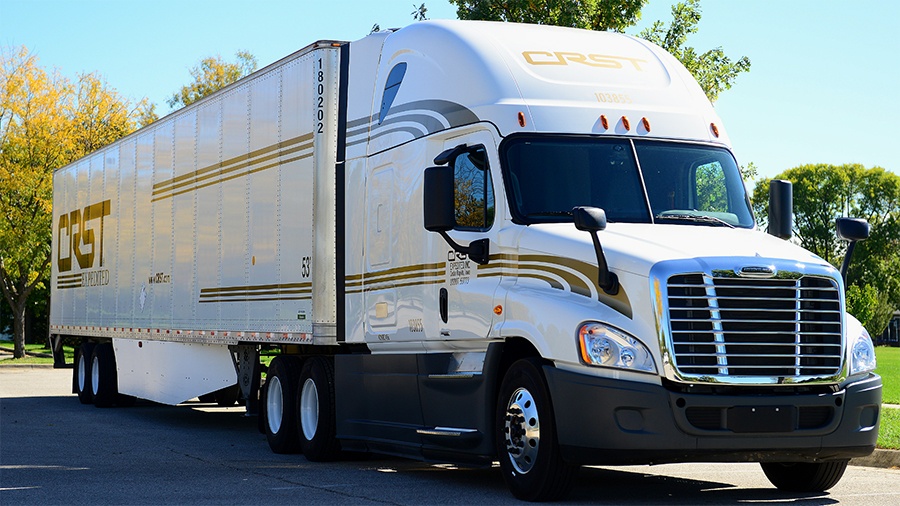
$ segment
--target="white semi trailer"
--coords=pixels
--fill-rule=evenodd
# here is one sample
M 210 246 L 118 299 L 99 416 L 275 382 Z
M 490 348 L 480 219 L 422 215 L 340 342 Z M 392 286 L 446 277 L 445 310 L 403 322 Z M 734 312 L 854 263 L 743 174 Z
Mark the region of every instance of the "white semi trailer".
M 51 325 L 54 338 L 80 339 L 72 383 L 82 402 L 105 406 L 129 403 L 136 397 L 173 405 L 201 395 L 233 403 L 239 386 L 251 412 L 258 406 L 268 441 L 275 452 L 302 451 L 310 461 L 327 459 L 346 449 L 479 465 L 498 461 L 513 494 L 532 501 L 565 495 L 579 465 L 715 461 L 758 461 L 776 487 L 792 490 L 823 490 L 837 483 L 850 457 L 869 454 L 876 443 L 881 395 L 871 340 L 857 320 L 845 312 L 843 277 L 830 264 L 790 242 L 790 193 L 774 187 L 769 229 L 775 236 L 758 231 L 724 127 L 693 78 L 673 57 L 646 41 L 618 34 L 529 25 L 435 21 L 371 35 L 353 43 L 320 41 L 55 173 Z M 844 220 L 838 228 L 849 239 L 864 239 L 868 225 Z M 260 389 L 260 352 L 278 352 Z

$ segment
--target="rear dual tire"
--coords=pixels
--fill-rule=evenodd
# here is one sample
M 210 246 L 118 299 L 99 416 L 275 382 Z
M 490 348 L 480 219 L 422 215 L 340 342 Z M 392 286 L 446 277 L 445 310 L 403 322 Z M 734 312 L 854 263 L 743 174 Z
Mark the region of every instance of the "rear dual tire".
M 293 453 L 302 452 L 309 461 L 322 461 L 334 459 L 339 454 L 339 445 L 335 437 L 334 376 L 332 361 L 325 357 L 311 357 L 302 362 L 298 357 L 283 355 L 274 359 L 269 367 L 265 386 L 262 393 L 264 407 L 260 423 L 272 451 L 276 453 Z

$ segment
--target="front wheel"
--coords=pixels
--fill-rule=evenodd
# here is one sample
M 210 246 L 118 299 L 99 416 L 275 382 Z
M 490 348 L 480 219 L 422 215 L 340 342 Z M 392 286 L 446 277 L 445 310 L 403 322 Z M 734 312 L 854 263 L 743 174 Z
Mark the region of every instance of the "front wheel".
M 508 487 L 515 497 L 529 501 L 544 501 L 561 499 L 567 495 L 573 483 L 579 467 L 563 461 L 558 442 L 550 396 L 541 371 L 541 362 L 535 359 L 523 359 L 514 363 L 506 373 L 501 384 L 496 413 L 495 430 L 497 450 L 501 470 Z
M 822 492 L 831 488 L 839 482 L 848 465 L 849 460 L 842 460 L 818 463 L 760 463 L 766 476 L 773 485 L 781 490 L 796 492 Z

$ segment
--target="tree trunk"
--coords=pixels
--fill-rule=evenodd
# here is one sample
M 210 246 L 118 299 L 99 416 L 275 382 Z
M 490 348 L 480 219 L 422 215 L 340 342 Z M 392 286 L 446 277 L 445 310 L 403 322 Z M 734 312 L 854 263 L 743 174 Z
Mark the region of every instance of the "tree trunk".
M 14 316 L 14 359 L 25 358 L 25 332 L 26 328 L 25 321 L 25 304 L 18 304 L 13 308 Z

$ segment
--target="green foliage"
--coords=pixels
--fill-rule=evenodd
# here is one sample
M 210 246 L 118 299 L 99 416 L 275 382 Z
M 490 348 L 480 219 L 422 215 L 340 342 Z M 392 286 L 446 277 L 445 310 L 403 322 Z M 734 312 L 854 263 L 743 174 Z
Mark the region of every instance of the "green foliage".
M 74 82 L 40 67 L 37 57 L 23 47 L 3 49 L 0 61 L 0 288 L 13 313 L 16 358 L 24 354 L 26 305 L 35 290 L 47 284 L 50 271 L 52 176 L 54 170 L 134 130 L 139 118 L 151 118 L 152 110 L 145 99 L 134 104 L 122 97 L 95 74 L 83 74 Z
M 501 21 L 563 26 L 597 30 L 610 30 L 621 32 L 626 28 L 635 24 L 640 18 L 640 12 L 647 0 L 450 0 L 451 4 L 456 5 L 458 19 Z
M 417 21 L 424 21 L 428 19 L 426 16 L 427 13 L 427 9 L 424 3 L 417 7 L 413 4 L 414 9 L 410 15 Z
M 658 45 L 667 51 L 680 61 L 694 77 L 711 102 L 715 102 L 721 92 L 731 88 L 739 74 L 750 70 L 751 63 L 748 57 L 743 56 L 734 62 L 726 55 L 720 46 L 700 53 L 692 47 L 686 45 L 688 36 L 698 32 L 698 27 L 701 16 L 700 0 L 687 0 L 672 6 L 673 19 L 667 28 L 662 21 L 654 22 L 651 27 L 642 31 L 638 36 Z
M 168 105 L 173 108 L 189 105 L 204 97 L 209 95 L 251 73 L 258 69 L 258 63 L 256 57 L 247 51 L 237 51 L 235 62 L 225 62 L 220 55 L 205 58 L 189 71 L 193 79 L 191 84 L 184 86 L 167 101 Z
M 900 177 L 879 167 L 867 169 L 858 164 L 835 165 L 813 164 L 788 169 L 774 177 L 793 182 L 794 232 L 801 245 L 837 267 L 842 264 L 847 244 L 836 236 L 835 219 L 842 216 L 866 218 L 872 228 L 870 238 L 857 244 L 848 273 L 848 286 L 856 285 L 859 289 L 848 293 L 848 303 L 854 305 L 854 313 L 873 336 L 881 334 L 889 322 L 891 313 L 900 306 L 900 235 Z M 762 224 L 766 221 L 768 210 L 769 178 L 757 182 L 753 192 L 753 208 Z M 874 307 L 862 308 L 861 304 L 870 303 L 874 297 L 877 301 Z M 861 317 L 860 312 L 869 317 Z
M 740 166 L 740 171 L 744 182 L 750 182 L 754 180 L 758 175 L 758 169 L 753 162 L 749 162 L 746 166 Z

